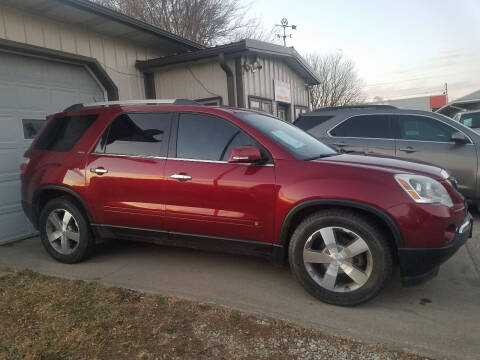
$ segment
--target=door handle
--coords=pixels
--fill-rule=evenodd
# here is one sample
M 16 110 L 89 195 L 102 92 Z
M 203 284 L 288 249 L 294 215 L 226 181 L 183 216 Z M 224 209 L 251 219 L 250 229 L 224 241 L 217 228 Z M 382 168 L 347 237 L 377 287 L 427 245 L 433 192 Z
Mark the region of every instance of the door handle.
M 344 147 L 348 145 L 345 143 L 332 143 L 333 146 L 342 147 Z
M 405 148 L 401 148 L 398 150 L 408 153 L 412 153 L 416 152 L 416 149 L 412 147 L 409 146 Z
M 97 167 L 99 168 L 92 168 L 91 167 L 90 172 L 95 173 L 101 175 L 108 173 L 108 170 L 102 167 Z
M 192 179 L 192 177 L 186 174 L 174 174 L 170 176 L 170 178 L 175 179 L 182 181 L 187 181 Z

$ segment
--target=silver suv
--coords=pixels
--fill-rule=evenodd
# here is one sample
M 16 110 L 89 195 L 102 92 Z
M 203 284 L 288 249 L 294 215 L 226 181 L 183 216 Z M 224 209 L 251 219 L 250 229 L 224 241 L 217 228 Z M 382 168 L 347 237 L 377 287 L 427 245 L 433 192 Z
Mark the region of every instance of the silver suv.
M 458 182 L 458 189 L 468 200 L 473 201 L 479 206 L 480 202 L 480 191 L 478 155 L 480 151 L 480 134 L 458 122 L 439 114 L 425 111 L 398 109 L 392 106 L 380 105 L 371 106 L 365 105 L 318 109 L 313 112 L 302 114 L 294 124 L 323 142 L 343 152 L 359 152 L 368 155 L 379 155 L 402 158 L 411 161 L 431 163 L 449 170 L 451 174 Z

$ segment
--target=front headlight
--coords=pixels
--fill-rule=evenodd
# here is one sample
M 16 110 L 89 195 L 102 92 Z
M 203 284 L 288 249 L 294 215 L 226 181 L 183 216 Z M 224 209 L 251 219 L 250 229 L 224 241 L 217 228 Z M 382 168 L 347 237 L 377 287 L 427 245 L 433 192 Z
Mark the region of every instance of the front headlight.
M 394 176 L 398 183 L 413 200 L 418 203 L 422 203 L 441 204 L 450 207 L 454 206 L 451 198 L 444 186 L 439 182 L 429 177 L 425 176 L 409 174 L 398 174 Z

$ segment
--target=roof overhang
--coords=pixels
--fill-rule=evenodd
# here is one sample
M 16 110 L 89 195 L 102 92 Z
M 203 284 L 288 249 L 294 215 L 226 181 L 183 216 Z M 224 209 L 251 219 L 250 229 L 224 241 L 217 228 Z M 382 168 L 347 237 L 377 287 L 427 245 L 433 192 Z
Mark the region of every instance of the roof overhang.
M 452 117 L 459 112 L 474 110 L 476 110 L 480 109 L 480 99 L 476 99 L 478 100 L 456 101 L 452 102 L 444 106 L 436 111 L 436 112 L 447 116 Z
M 267 56 L 281 59 L 298 74 L 303 77 L 308 85 L 317 85 L 320 81 L 318 77 L 313 70 L 293 47 L 285 47 L 278 45 L 250 39 L 248 39 L 224 45 L 198 50 L 176 55 L 169 56 L 143 61 L 137 61 L 137 68 L 142 71 L 149 72 L 169 66 L 178 66 L 185 63 L 197 61 L 215 59 L 220 54 L 224 54 L 226 58 L 233 58 L 247 54 Z
M 33 13 L 38 16 L 43 16 L 55 21 L 86 28 L 90 31 L 93 31 L 108 36 L 121 38 L 149 48 L 156 49 L 160 51 L 172 53 L 203 49 L 204 46 L 156 27 L 87 0 L 0 0 L 2 4 L 28 12 Z

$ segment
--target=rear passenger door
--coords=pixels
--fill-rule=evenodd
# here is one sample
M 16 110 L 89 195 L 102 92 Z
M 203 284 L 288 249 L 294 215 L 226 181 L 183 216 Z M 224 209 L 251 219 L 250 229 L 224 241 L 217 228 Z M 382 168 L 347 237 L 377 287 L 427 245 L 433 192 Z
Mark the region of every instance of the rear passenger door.
M 93 214 L 95 223 L 103 226 L 108 225 L 109 229 L 116 231 L 127 228 L 164 230 L 164 197 L 165 193 L 164 172 L 168 144 L 171 113 L 158 113 L 136 113 L 122 114 L 113 120 L 102 136 L 94 151 L 88 156 L 87 175 L 89 208 L 94 209 Z
M 426 116 L 413 114 L 409 115 L 397 115 L 398 129 L 398 136 L 396 150 L 396 156 L 403 159 L 420 161 L 430 163 L 446 169 L 459 181 L 459 190 L 465 195 L 470 198 L 476 198 L 477 164 L 477 155 L 475 146 L 470 140 L 467 144 L 456 143 L 451 140 L 453 134 L 460 131 L 453 127 L 434 118 Z
M 358 152 L 371 155 L 376 155 L 395 156 L 395 145 L 394 134 L 392 126 L 392 116 L 385 114 L 366 114 L 364 115 L 355 115 L 342 122 L 328 132 L 328 137 L 326 142 L 340 151 L 349 152 Z

